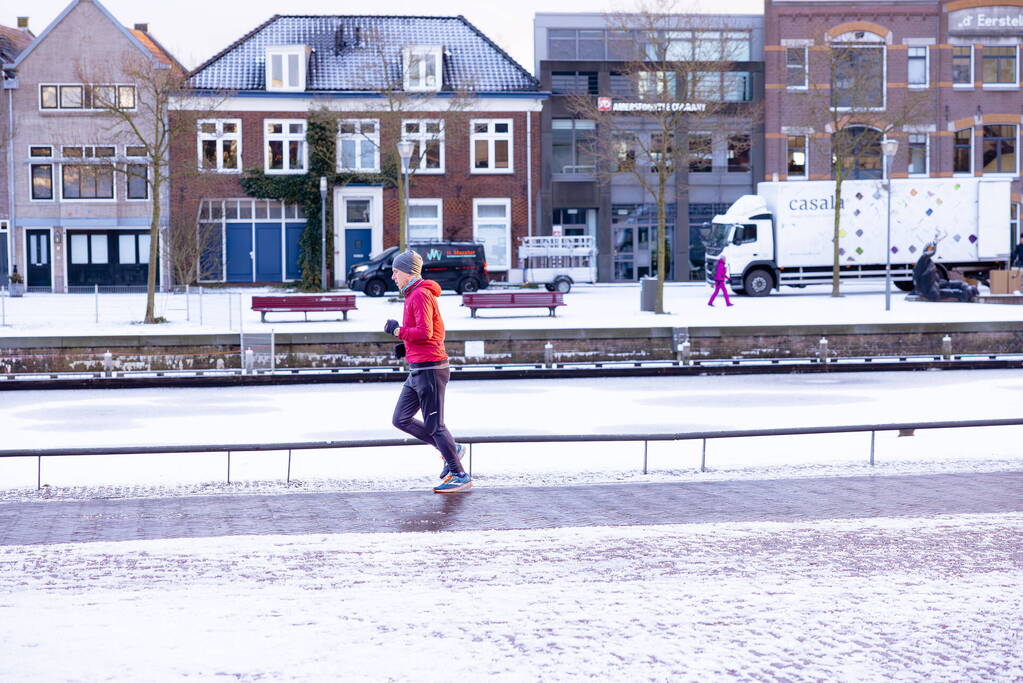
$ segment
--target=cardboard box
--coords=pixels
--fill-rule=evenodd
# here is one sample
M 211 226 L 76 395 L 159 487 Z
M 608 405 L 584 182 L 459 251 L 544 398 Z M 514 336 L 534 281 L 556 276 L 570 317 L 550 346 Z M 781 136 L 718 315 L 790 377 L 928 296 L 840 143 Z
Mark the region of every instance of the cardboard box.
M 1011 294 L 1019 291 L 1023 282 L 1023 270 L 1017 269 L 1012 270 L 996 270 L 990 272 L 990 288 L 991 294 Z

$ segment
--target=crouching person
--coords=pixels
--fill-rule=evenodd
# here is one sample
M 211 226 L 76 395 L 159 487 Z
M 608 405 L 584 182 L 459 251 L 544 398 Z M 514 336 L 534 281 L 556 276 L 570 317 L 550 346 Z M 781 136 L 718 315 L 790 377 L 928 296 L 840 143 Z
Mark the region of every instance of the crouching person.
M 925 247 L 913 271 L 914 290 L 920 296 L 930 301 L 939 301 L 944 298 L 956 298 L 963 302 L 972 302 L 978 294 L 977 288 L 960 281 L 951 281 L 941 278 L 933 259 L 936 252 L 936 242 L 930 242 Z
M 393 426 L 438 449 L 444 462 L 440 484 L 432 489 L 437 493 L 452 493 L 466 490 L 472 487 L 471 479 L 462 467 L 460 458 L 463 447 L 456 443 L 444 423 L 444 407 L 446 386 L 450 377 L 449 361 L 444 346 L 445 330 L 436 297 L 442 292 L 437 282 L 421 279 L 422 256 L 411 250 L 397 255 L 392 264 L 392 277 L 405 299 L 402 324 L 393 319 L 386 322 L 384 330 L 400 339 L 404 346 L 404 353 L 410 367 L 410 374 L 403 386 L 393 414 Z M 423 418 L 422 422 L 414 418 L 421 411 Z

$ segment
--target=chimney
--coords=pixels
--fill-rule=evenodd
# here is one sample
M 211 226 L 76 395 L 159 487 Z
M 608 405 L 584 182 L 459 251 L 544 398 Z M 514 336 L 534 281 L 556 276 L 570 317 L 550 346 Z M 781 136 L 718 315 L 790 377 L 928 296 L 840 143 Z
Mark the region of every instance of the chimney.
M 29 17 L 25 16 L 17 17 L 17 28 L 24 30 L 29 30 Z
M 134 25 L 134 29 L 137 30 L 147 33 L 148 33 L 148 23 L 137 23 Z

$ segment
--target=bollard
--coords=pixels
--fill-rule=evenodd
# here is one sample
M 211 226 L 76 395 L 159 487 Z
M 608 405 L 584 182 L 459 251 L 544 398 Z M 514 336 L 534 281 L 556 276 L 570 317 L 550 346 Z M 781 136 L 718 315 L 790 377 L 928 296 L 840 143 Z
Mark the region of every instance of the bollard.
M 544 363 L 545 367 L 552 367 L 553 363 L 553 346 L 551 342 L 547 342 L 544 347 Z
M 679 347 L 677 358 L 683 365 L 687 365 L 690 363 L 691 351 L 691 347 L 690 342 L 686 339 Z
M 952 345 L 950 336 L 947 334 L 942 337 L 942 355 L 945 360 L 951 360 L 952 352 Z
M 819 341 L 818 356 L 820 362 L 824 363 L 828 363 L 828 341 L 825 337 L 821 337 Z
M 103 365 L 104 373 L 106 377 L 110 377 L 112 374 L 113 365 L 112 360 L 112 355 L 109 350 L 103 354 Z
M 254 365 L 254 354 L 253 349 L 249 348 L 245 350 L 244 357 L 244 371 L 251 373 L 253 369 Z

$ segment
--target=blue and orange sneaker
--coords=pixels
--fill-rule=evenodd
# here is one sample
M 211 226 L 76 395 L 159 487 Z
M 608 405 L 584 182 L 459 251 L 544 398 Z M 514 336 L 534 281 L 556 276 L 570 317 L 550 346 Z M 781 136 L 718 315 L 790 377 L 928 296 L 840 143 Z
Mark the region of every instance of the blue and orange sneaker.
M 441 458 L 444 463 L 444 465 L 439 478 L 443 480 L 450 474 L 450 467 L 444 459 L 442 454 Z M 464 445 L 456 443 L 456 455 L 460 461 L 462 457 L 464 450 Z
M 466 491 L 472 487 L 472 481 L 466 472 L 461 474 L 451 474 L 440 484 L 432 489 L 435 493 L 444 494 Z

